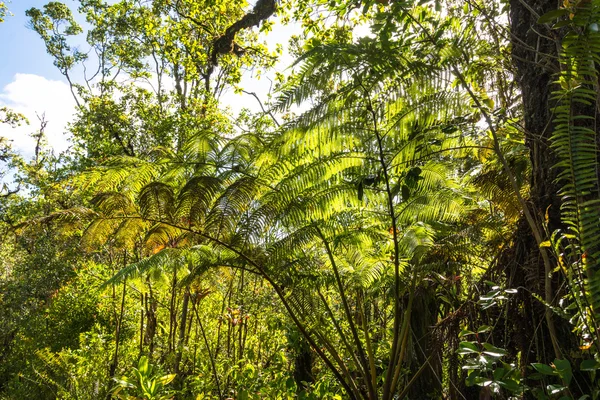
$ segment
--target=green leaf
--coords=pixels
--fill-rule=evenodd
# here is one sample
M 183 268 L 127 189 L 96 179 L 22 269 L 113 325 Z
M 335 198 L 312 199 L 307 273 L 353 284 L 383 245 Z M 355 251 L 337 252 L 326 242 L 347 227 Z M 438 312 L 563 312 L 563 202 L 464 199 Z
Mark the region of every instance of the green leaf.
M 477 333 L 484 333 L 488 332 L 492 330 L 491 326 L 485 325 L 483 325 L 478 328 Z
M 599 364 L 596 360 L 590 359 L 592 360 L 583 360 L 580 365 L 580 370 L 583 371 L 594 371 L 600 368 L 600 362 Z
M 558 370 L 571 370 L 571 365 L 569 361 L 568 360 L 556 359 L 555 358 L 554 363 L 555 365 Z
M 141 375 L 146 375 L 148 372 L 149 364 L 148 360 L 146 356 L 142 356 L 139 361 L 138 364 L 138 369 Z
M 502 380 L 498 381 L 498 384 L 502 387 L 506 389 L 511 392 L 515 392 L 520 393 L 523 389 L 520 383 L 514 380 L 510 379 L 506 380 Z
M 540 373 L 546 375 L 556 375 L 556 371 L 551 367 L 548 365 L 541 363 L 532 363 L 533 368 Z
M 479 349 L 478 348 L 474 343 L 470 342 L 459 342 L 459 347 L 457 351 L 460 354 L 479 353 Z
M 561 385 L 556 385 L 556 384 L 554 385 L 548 385 L 547 388 L 551 395 L 556 394 L 566 389 L 566 387 Z
M 554 364 L 559 376 L 563 379 L 565 384 L 568 386 L 570 383 L 572 379 L 572 371 L 570 362 L 567 360 L 554 359 Z
M 473 386 L 477 383 L 479 376 L 479 371 L 475 370 L 473 370 L 468 376 L 465 382 L 467 387 Z
M 563 27 L 568 26 L 572 23 L 571 22 L 570 20 L 563 20 L 558 22 L 552 26 L 552 29 L 559 29 Z
M 493 373 L 494 380 L 499 381 L 506 375 L 507 371 L 502 367 L 495 369 Z
M 165 375 L 159 378 L 158 379 L 158 380 L 162 385 L 166 385 L 173 381 L 175 379 L 176 375 L 177 374 L 167 374 L 169 375 Z
M 495 357 L 501 357 L 505 355 L 506 355 L 506 351 L 504 349 L 498 348 L 488 343 L 484 343 L 483 345 L 485 349 L 484 354 L 486 354 Z
M 571 12 L 567 9 L 556 9 L 558 10 L 553 10 L 548 12 L 540 17 L 537 22 L 539 24 L 543 24 L 551 22 L 561 17 L 570 13 Z
M 286 381 L 286 388 L 289 390 L 293 389 L 295 387 L 295 383 L 294 379 L 290 377 Z
M 131 382 L 130 381 L 128 377 L 124 377 L 120 378 L 114 378 L 114 380 L 118 383 L 121 388 L 123 387 L 132 388 L 136 386 Z

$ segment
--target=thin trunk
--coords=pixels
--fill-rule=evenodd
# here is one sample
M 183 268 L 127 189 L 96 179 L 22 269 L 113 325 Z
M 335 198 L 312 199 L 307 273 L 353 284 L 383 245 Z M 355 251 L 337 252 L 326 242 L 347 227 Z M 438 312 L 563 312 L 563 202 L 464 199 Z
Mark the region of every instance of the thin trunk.
M 157 307 L 157 303 L 153 295 L 153 289 L 151 284 L 148 280 L 148 285 L 149 291 L 146 295 L 145 301 L 146 311 L 146 319 L 147 321 L 145 331 L 144 342 L 148 347 L 148 355 L 151 359 L 154 351 L 154 341 L 157 325 L 157 319 L 156 315 Z
M 363 333 L 364 333 L 366 347 L 369 360 L 369 365 L 372 382 L 372 386 L 377 389 L 377 376 L 375 364 L 375 354 L 373 350 L 371 339 L 369 333 L 369 323 L 364 302 L 364 296 L 358 296 L 359 311 L 361 315 Z
M 114 378 L 118 365 L 118 360 L 120 340 L 121 328 L 123 320 L 124 310 L 125 306 L 126 290 L 126 280 L 123 284 L 123 288 L 122 293 L 120 310 L 119 317 L 116 324 L 115 333 L 115 349 L 113 354 L 113 358 L 110 365 L 109 370 L 109 379 L 112 383 L 112 378 Z
M 374 381 L 373 377 L 370 377 L 370 370 L 369 366 L 371 362 L 367 360 L 363 346 L 359 336 L 358 331 L 352 317 L 352 313 L 350 309 L 345 291 L 333 253 L 328 242 L 319 228 L 317 227 L 317 231 L 320 237 L 323 242 L 331 264 L 345 313 L 356 348 L 358 350 L 360 372 L 369 392 L 369 398 L 374 400 L 378 398 L 376 390 L 372 383 Z
M 187 346 L 188 346 L 190 340 L 192 328 L 193 328 L 193 324 L 194 316 L 188 312 L 187 332 L 184 345 Z
M 183 301 L 181 312 L 180 324 L 179 329 L 179 339 L 177 347 L 175 366 L 174 372 L 179 375 L 180 371 L 180 365 L 182 358 L 185 341 L 186 333 L 186 326 L 188 309 L 188 305 L 190 296 L 189 290 L 187 287 L 184 292 Z
M 318 295 L 322 302 L 325 308 L 326 313 L 331 320 L 334 326 L 336 332 L 338 336 L 341 340 L 346 350 L 351 357 L 355 365 L 359 368 L 360 363 L 357 357 L 353 348 L 348 341 L 346 335 L 343 331 L 327 300 L 321 292 L 319 288 L 316 289 Z
M 169 308 L 169 325 L 168 344 L 169 354 L 175 350 L 176 328 L 177 323 L 176 320 L 176 313 L 177 281 L 177 269 L 174 267 L 173 272 L 171 290 L 171 296 Z
M 144 302 L 145 297 L 143 293 L 140 296 L 141 311 L 140 314 L 140 322 L 139 343 L 139 350 L 140 356 L 143 352 L 144 336 L 144 324 L 145 300 Z
M 400 302 L 400 252 L 397 221 L 393 193 L 383 146 L 383 140 L 379 131 L 379 118 L 377 114 L 376 105 L 373 104 L 369 91 L 364 88 L 364 94 L 367 101 L 367 109 L 371 113 L 373 129 L 377 143 L 378 159 L 383 176 L 387 201 L 388 212 L 390 219 L 394 252 L 393 251 L 394 274 L 394 306 L 393 329 L 392 345 L 383 388 L 383 400 L 387 400 L 393 397 L 395 381 L 394 376 L 394 371 L 395 367 L 400 365 L 399 359 L 401 350 L 400 344 L 402 312 Z

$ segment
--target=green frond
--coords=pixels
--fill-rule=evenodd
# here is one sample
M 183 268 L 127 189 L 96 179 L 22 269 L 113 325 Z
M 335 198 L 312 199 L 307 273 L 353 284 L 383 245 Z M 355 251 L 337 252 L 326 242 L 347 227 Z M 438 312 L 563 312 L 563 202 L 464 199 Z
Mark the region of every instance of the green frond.
M 166 248 L 149 257 L 144 258 L 138 262 L 133 263 L 126 266 L 120 270 L 112 277 L 102 284 L 101 288 L 105 288 L 109 286 L 119 284 L 129 279 L 140 277 L 146 274 L 155 274 L 164 270 L 168 270 L 173 267 L 178 267 L 182 259 L 182 255 L 185 250 L 174 248 Z
M 143 217 L 152 220 L 157 220 L 172 221 L 175 213 L 175 196 L 174 189 L 168 184 L 161 182 L 151 182 L 142 188 L 142 189 L 139 193 L 138 199 L 140 207 L 140 212 Z
M 119 225 L 113 232 L 111 236 L 112 241 L 117 248 L 134 249 L 143 238 L 145 233 L 148 229 L 150 224 L 142 219 L 140 218 L 126 218 L 121 220 Z
M 133 157 L 121 156 L 123 157 L 114 157 L 108 160 L 100 166 L 89 170 L 80 175 L 76 180 L 76 184 L 84 189 L 88 189 L 93 188 L 96 193 L 121 191 L 123 193 L 127 192 L 138 193 L 143 187 L 157 178 L 161 172 L 162 166 L 149 160 L 144 160 Z
M 28 220 L 17 225 L 13 228 L 17 232 L 21 232 L 31 230 L 43 224 L 55 223 L 63 225 L 78 225 L 83 226 L 89 221 L 98 216 L 98 215 L 94 210 L 84 207 L 74 207 L 68 209 L 56 211 L 48 215 Z
M 318 240 L 318 234 L 316 229 L 311 224 L 298 229 L 273 242 L 268 244 L 267 251 L 268 256 L 272 261 L 283 260 L 290 260 L 296 258 L 296 253 L 301 251 Z
M 220 195 L 214 202 L 208 214 L 207 214 L 205 223 L 208 230 L 215 233 L 216 237 L 234 232 L 240 218 L 246 213 L 252 202 L 255 198 L 259 187 L 256 182 L 256 178 L 248 176 L 244 176 L 227 186 Z
M 177 204 L 176 217 L 188 224 L 197 225 L 201 225 L 206 217 L 215 198 L 220 194 L 224 187 L 221 179 L 213 176 L 195 176 L 188 181 L 179 192 L 177 199 Z
M 561 216 L 564 224 L 571 227 L 581 247 L 581 258 L 583 267 L 587 275 L 588 298 L 595 311 L 600 310 L 600 212 L 600 178 L 598 174 L 598 154 L 596 121 L 597 115 L 597 93 L 598 71 L 595 65 L 598 60 L 597 49 L 600 49 L 600 34 L 597 30 L 587 29 L 579 30 L 593 21 L 597 21 L 600 16 L 600 5 L 591 2 L 578 9 L 570 22 L 571 28 L 562 40 L 562 52 L 560 56 L 562 70 L 557 82 L 562 88 L 552 94 L 559 103 L 555 108 L 554 129 L 551 144 L 559 159 L 556 167 L 560 169 L 558 179 L 562 186 L 560 194 L 562 199 Z
M 95 207 L 105 215 L 115 216 L 119 215 L 123 216 L 133 214 L 135 213 L 136 209 L 135 205 L 130 196 L 119 192 L 108 191 L 110 192 L 101 192 L 92 198 L 91 202 Z
M 156 251 L 156 249 L 160 249 L 165 247 L 180 246 L 186 243 L 186 233 L 188 232 L 169 224 L 159 222 L 151 226 L 146 233 L 144 238 L 144 242 L 147 249 L 151 253 Z

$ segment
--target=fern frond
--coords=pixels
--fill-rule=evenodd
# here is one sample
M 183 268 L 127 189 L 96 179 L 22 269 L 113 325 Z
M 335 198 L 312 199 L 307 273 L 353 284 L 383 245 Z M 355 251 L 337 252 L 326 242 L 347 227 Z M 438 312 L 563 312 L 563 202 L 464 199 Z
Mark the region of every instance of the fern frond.
M 551 145 L 558 155 L 559 161 L 556 167 L 561 170 L 557 178 L 562 184 L 560 195 L 562 199 L 561 211 L 563 223 L 568 226 L 578 239 L 581 249 L 581 261 L 588 278 L 587 286 L 590 302 L 596 312 L 600 309 L 600 182 L 598 174 L 598 153 L 596 121 L 598 117 L 598 89 L 597 84 L 599 76 L 596 66 L 598 59 L 597 51 L 600 47 L 600 33 L 592 29 L 580 29 L 599 19 L 600 15 L 600 4 L 594 1 L 582 5 L 573 16 L 571 23 L 573 29 L 562 39 L 563 49 L 560 59 L 564 67 L 558 80 L 561 89 L 555 92 L 554 97 L 560 102 L 555 108 L 554 128 Z

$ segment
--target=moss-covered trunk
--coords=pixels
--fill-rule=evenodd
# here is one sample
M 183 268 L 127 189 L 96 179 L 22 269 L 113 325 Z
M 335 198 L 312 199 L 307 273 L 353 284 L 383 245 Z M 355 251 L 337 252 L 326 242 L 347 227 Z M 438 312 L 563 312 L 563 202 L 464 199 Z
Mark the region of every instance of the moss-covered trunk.
M 510 23 L 512 38 L 512 62 L 515 69 L 515 77 L 522 91 L 523 120 L 525 143 L 529 151 L 531 166 L 529 207 L 538 220 L 539 227 L 547 224 L 546 233 L 561 228 L 559 186 L 556 180 L 559 171 L 555 167 L 558 156 L 549 148 L 553 129 L 553 109 L 556 104 L 551 92 L 556 89 L 553 83 L 560 68 L 558 60 L 561 32 L 537 23 L 539 16 L 558 8 L 559 4 L 556 0 L 511 0 Z M 522 218 L 518 225 L 510 248 L 502 254 L 499 263 L 510 287 L 522 288 L 509 307 L 510 312 L 507 316 L 507 322 L 511 327 L 507 347 L 521 354 L 521 365 L 525 368 L 532 362 L 552 363 L 556 355 L 551 345 L 550 334 L 547 323 L 543 316 L 547 308 L 531 296 L 532 292 L 544 299 L 545 273 L 539 249 L 526 221 Z M 571 332 L 571 327 L 563 320 L 554 315 L 553 320 L 556 330 L 556 336 L 562 357 L 568 356 L 577 344 Z M 563 294 L 562 276 L 555 273 L 552 277 L 552 297 L 556 302 Z

